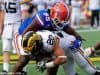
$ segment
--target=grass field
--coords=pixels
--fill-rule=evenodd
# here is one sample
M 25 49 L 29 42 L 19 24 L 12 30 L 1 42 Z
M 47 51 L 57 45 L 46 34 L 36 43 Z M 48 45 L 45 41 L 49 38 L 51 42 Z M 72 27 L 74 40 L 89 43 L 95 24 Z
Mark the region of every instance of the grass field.
M 86 39 L 87 40 L 83 42 L 84 49 L 85 48 L 91 46 L 97 42 L 100 41 L 100 29 L 99 31 L 95 30 L 97 31 L 85 31 L 79 32 L 81 36 L 84 36 L 82 37 Z M 31 62 L 31 64 L 28 64 L 28 71 L 27 69 L 28 75 L 44 75 L 44 72 L 43 74 L 39 72 L 39 71 L 35 69 L 35 64 L 34 66 Z M 84 70 L 80 69 L 76 64 L 76 70 L 79 74 L 80 75 L 89 75 L 84 72 L 82 71 Z M 63 70 L 62 67 L 60 67 L 57 75 L 65 75 Z M 93 62 L 96 66 L 100 66 L 100 61 L 95 61 L 97 62 Z M 0 44 L 0 56 L 2 54 L 1 43 Z M 2 62 L 1 62 L 0 67 L 0 73 L 2 70 Z M 10 66 L 10 72 L 13 65 L 12 63 Z M 1 60 L 2 61 L 2 55 L 0 58 L 0 62 Z M 12 58 L 13 60 L 13 57 Z M 15 58 L 16 58 L 16 57 L 15 56 Z

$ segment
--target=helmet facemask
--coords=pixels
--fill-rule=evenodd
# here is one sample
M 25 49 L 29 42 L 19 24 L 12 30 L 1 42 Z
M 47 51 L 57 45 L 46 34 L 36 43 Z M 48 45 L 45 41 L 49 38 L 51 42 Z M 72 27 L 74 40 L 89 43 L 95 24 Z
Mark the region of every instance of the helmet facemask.
M 54 27 L 58 30 L 64 29 L 62 28 L 64 27 L 59 19 L 60 18 L 55 18 L 53 21 Z

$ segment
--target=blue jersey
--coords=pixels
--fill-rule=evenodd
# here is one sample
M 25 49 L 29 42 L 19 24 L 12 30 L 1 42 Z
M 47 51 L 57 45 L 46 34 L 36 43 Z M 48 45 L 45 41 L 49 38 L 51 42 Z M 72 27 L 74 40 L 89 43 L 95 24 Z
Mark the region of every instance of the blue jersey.
M 22 34 L 27 27 L 32 21 L 32 18 L 30 17 L 28 18 L 26 18 L 20 26 L 18 31 L 21 36 Z
M 22 24 L 19 29 L 19 34 L 22 35 L 25 30 L 27 33 L 27 30 L 33 31 L 31 30 L 35 31 L 40 30 L 46 29 L 47 30 L 53 30 L 53 28 L 54 28 L 49 14 L 47 10 L 42 10 L 38 12 L 31 18 L 27 18 Z M 35 29 L 36 30 L 34 30 L 34 29 Z
M 53 31 L 57 29 L 54 27 L 49 14 L 47 11 L 48 10 L 42 10 L 38 12 L 31 18 L 28 18 L 24 20 L 24 21 L 20 27 L 19 29 L 19 33 L 21 36 L 24 32 L 31 31 L 44 30 L 53 30 Z M 61 30 L 68 28 L 68 25 L 64 24 L 63 25 L 63 29 Z

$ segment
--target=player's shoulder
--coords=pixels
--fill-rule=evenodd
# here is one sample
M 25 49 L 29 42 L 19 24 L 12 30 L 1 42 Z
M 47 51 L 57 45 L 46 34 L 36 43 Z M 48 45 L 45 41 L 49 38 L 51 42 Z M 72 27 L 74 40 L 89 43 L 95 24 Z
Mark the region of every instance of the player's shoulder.
M 54 32 L 47 30 L 39 30 L 41 31 L 37 31 L 36 33 L 42 36 L 51 36 L 56 37 L 57 36 Z

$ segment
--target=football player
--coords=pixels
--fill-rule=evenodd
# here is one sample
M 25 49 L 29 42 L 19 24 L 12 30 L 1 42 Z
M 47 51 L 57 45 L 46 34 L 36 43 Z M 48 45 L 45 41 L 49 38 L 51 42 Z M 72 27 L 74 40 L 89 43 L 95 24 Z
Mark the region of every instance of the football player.
M 65 50 L 67 49 L 67 45 L 65 48 L 66 49 L 64 49 L 68 57 L 68 62 L 70 62 L 63 65 L 65 71 L 67 75 L 75 75 L 74 68 L 74 59 L 76 63 L 89 74 L 92 75 L 99 75 L 100 74 L 99 70 L 98 72 L 95 67 L 92 67 L 94 66 L 90 63 L 89 63 L 88 59 L 84 56 L 85 51 L 83 52 L 80 47 L 74 48 L 75 49 L 71 48 L 73 49 L 70 48 L 70 50 Z M 75 36 L 76 38 L 77 41 L 78 39 L 77 46 L 81 40 L 82 41 L 82 39 L 80 39 L 79 33 L 78 35 L 76 31 L 75 33 L 75 29 L 74 31 L 68 24 L 68 20 L 70 19 L 68 19 L 70 15 L 69 16 L 69 12 L 67 6 L 62 3 L 56 3 L 50 10 L 51 17 L 53 21 L 56 28 L 65 32 L 65 34 L 70 34 Z M 76 45 L 75 43 L 74 47 Z M 63 45 L 62 47 L 64 47 Z
M 47 69 L 48 70 L 47 75 L 57 75 L 53 72 L 52 71 L 53 68 L 58 68 L 59 65 L 65 63 L 67 57 L 66 57 L 63 49 L 59 47 L 59 40 L 57 36 L 58 35 L 56 35 L 53 33 L 49 31 L 45 30 L 43 31 L 38 31 L 36 32 L 30 31 L 24 34 L 22 40 L 22 48 L 24 48 L 20 50 L 22 51 L 21 53 L 22 57 L 21 55 L 20 58 L 18 62 L 15 66 L 13 70 L 13 75 L 18 75 L 16 74 L 21 72 L 23 67 L 32 59 L 34 59 L 35 60 L 37 64 L 37 68 L 42 71 L 45 69 Z M 21 75 L 23 74 L 18 74 Z
M 12 48 L 13 47 L 12 43 L 14 34 L 18 29 L 21 23 L 21 16 L 20 9 L 19 0 L 3 0 L 4 4 L 4 11 L 3 9 L 4 13 L 4 17 L 3 15 L 4 19 L 4 23 L 2 25 L 2 33 L 3 31 L 2 36 L 3 48 L 2 46 L 3 50 L 3 73 L 10 71 L 9 70 L 9 63 L 10 59 L 9 56 L 9 52 Z
M 38 12 L 37 12 L 33 17 L 23 22 L 19 29 L 18 34 L 17 32 L 15 37 L 16 41 L 15 39 L 17 51 L 19 53 L 20 57 L 24 57 L 24 58 L 28 59 L 26 55 L 27 55 L 24 51 L 23 53 L 23 49 L 21 43 L 22 36 L 26 33 L 25 31 L 28 27 L 28 31 L 27 32 L 31 31 L 44 30 L 44 29 L 53 30 L 54 31 L 55 30 L 52 24 L 50 17 L 50 15 L 49 15 L 47 10 L 42 10 Z M 66 37 L 63 37 L 67 39 L 66 43 L 67 41 L 69 42 L 64 44 L 70 45 L 71 41 L 74 41 L 75 37 L 66 35 Z M 51 69 L 54 71 L 55 71 L 55 72 L 51 72 L 49 73 L 53 73 L 56 74 L 56 71 L 55 70 L 56 69 Z M 19 68 L 15 68 L 15 71 L 19 70 Z M 33 28 L 29 27 L 32 26 L 33 26 Z M 20 61 L 19 64 L 21 65 Z M 65 41 L 64 39 L 63 42 Z

